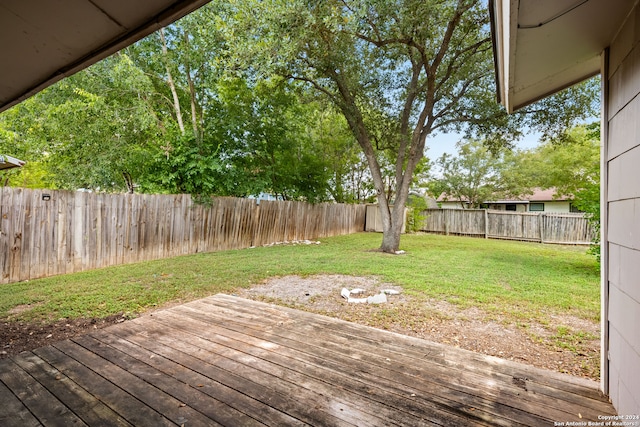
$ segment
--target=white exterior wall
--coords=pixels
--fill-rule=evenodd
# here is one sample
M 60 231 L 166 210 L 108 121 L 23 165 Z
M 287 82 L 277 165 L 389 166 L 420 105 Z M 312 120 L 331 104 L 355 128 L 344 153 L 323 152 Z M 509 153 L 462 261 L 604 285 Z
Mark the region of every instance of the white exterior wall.
M 544 209 L 543 213 L 570 213 L 570 208 L 571 202 L 566 201 L 550 201 L 538 202 L 531 202 L 533 203 L 544 203 Z M 529 212 L 529 204 L 516 204 L 516 212 Z M 498 204 L 494 204 L 490 205 L 490 209 L 506 210 L 505 209 L 506 204 L 502 203 Z M 540 212 L 539 210 L 534 212 Z
M 548 201 L 544 202 L 533 202 L 536 203 L 545 203 L 544 213 L 569 213 L 571 202 L 565 201 Z M 459 202 L 447 201 L 449 202 L 439 202 L 442 209 L 461 209 L 462 207 Z M 529 212 L 528 204 L 524 203 L 516 203 L 516 212 Z M 506 204 L 502 203 L 490 204 L 488 209 L 501 210 L 505 210 Z
M 608 376 L 605 368 L 609 394 L 619 414 L 640 414 L 640 158 L 640 9 L 637 4 L 635 11 L 631 13 L 610 48 L 606 72 L 604 122 L 603 174 L 607 185 L 603 188 L 604 202 L 603 206 L 605 222 L 603 241 L 606 246 L 603 253 L 603 295 L 608 304 L 604 308 L 604 314 L 607 318 L 603 325 L 605 340 L 608 335 Z
M 495 204 L 489 204 L 489 209 L 494 210 L 501 210 L 506 211 L 506 203 L 497 203 Z M 528 210 L 528 204 L 522 203 L 516 203 L 516 208 L 515 212 L 527 212 Z M 513 203 L 508 203 L 511 204 Z
M 552 201 L 550 202 L 543 202 L 545 206 L 544 213 L 570 213 L 570 208 L 571 202 L 565 201 Z

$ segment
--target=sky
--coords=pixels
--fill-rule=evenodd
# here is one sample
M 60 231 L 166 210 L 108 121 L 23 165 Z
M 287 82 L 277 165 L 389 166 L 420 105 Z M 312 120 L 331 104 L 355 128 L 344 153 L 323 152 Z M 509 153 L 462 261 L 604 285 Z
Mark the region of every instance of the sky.
M 433 161 L 440 157 L 444 152 L 452 155 L 456 155 L 456 149 L 455 144 L 464 137 L 460 134 L 451 133 L 449 134 L 440 134 L 428 137 L 426 145 L 427 145 L 427 149 L 426 154 L 429 159 Z M 516 142 L 516 148 L 525 149 L 529 149 L 535 147 L 540 144 L 540 133 L 530 133 L 525 135 L 522 139 Z

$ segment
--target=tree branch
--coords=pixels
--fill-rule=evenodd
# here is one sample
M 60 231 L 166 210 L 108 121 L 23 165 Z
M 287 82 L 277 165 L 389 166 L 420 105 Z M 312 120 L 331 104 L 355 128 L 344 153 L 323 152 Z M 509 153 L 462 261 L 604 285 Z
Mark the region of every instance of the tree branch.
M 449 47 L 450 42 L 454 32 L 463 14 L 472 8 L 474 3 L 470 2 L 466 5 L 464 0 L 459 0 L 454 14 L 448 23 L 446 30 L 438 51 L 436 54 L 434 59 L 430 66 L 430 74 L 434 74 L 440 65 Z
M 478 49 L 485 44 L 489 46 L 488 48 L 490 49 L 490 38 L 486 38 L 470 46 L 465 49 L 458 51 L 454 54 L 448 62 L 447 68 L 444 76 L 440 79 L 438 84 L 436 86 L 436 91 L 439 91 L 446 82 L 453 76 L 455 72 L 459 70 L 466 61 L 464 59 L 460 60 L 459 58 L 468 52 L 472 52 L 468 57 L 472 57 L 479 52 Z
M 410 143 L 409 138 L 409 121 L 415 100 L 419 92 L 418 84 L 423 63 L 417 62 L 411 56 L 412 68 L 412 76 L 409 85 L 406 98 L 400 120 L 400 145 L 398 153 L 398 158 L 396 162 L 396 182 L 402 181 L 403 169 L 407 148 Z

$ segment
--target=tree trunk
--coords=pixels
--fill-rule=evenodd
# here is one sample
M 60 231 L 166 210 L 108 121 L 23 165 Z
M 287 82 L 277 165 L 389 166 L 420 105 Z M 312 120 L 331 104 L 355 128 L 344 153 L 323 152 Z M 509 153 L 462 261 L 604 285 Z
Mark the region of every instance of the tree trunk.
M 187 67 L 187 77 L 190 95 L 191 111 L 192 126 L 196 142 L 200 143 L 202 138 L 201 137 L 198 126 L 198 116 L 197 111 L 198 111 L 196 98 L 195 87 L 192 79 L 190 73 L 189 67 Z
M 397 161 L 397 171 L 395 187 L 395 199 L 393 211 L 390 207 L 390 202 L 386 191 L 385 184 L 374 148 L 362 114 L 355 99 L 342 75 L 337 73 L 332 73 L 331 77 L 336 84 L 343 102 L 339 102 L 338 104 L 354 136 L 361 147 L 367 161 L 376 190 L 383 228 L 383 239 L 381 250 L 387 253 L 396 253 L 399 249 L 400 237 L 404 221 L 404 210 L 408 196 L 410 181 L 416 166 L 424 154 L 424 147 L 425 137 L 420 131 L 427 115 L 424 111 L 421 115 L 422 119 L 416 127 L 407 159 L 407 165 L 403 172 L 404 157 L 400 157 Z M 432 123 L 428 122 L 429 130 Z
M 162 52 L 164 57 L 165 67 L 167 74 L 167 82 L 170 88 L 172 94 L 173 100 L 173 106 L 175 111 L 177 123 L 181 133 L 181 135 L 185 135 L 185 130 L 183 121 L 179 99 L 177 92 L 176 86 L 171 73 L 169 65 L 168 52 L 164 31 L 164 27 L 159 30 L 160 37 L 162 44 Z
M 383 238 L 381 246 L 381 250 L 386 253 L 395 253 L 399 250 L 400 238 L 402 232 L 402 228 L 404 224 L 404 203 L 400 204 L 394 205 L 392 211 L 388 214 L 389 222 L 385 225 L 383 215 Z
M 134 194 L 135 188 L 133 180 L 130 173 L 129 173 L 125 171 L 123 172 L 122 172 L 126 187 L 127 187 L 127 193 L 132 194 Z
M 191 68 L 188 57 L 184 62 L 186 76 L 188 84 L 190 98 L 191 112 L 191 117 L 192 127 L 195 139 L 197 143 L 201 143 L 201 135 L 199 131 L 198 122 L 198 109 L 196 93 L 195 86 L 191 74 Z M 189 41 L 188 34 L 184 31 L 184 38 L 186 47 L 187 45 L 187 51 L 189 48 Z

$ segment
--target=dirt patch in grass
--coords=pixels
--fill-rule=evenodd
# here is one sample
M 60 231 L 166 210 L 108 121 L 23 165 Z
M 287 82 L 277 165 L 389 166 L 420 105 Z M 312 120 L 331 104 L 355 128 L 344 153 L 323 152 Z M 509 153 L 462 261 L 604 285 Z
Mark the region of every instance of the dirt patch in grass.
M 24 351 L 31 350 L 80 335 L 115 324 L 123 322 L 127 319 L 121 313 L 100 319 L 85 319 L 61 320 L 51 323 L 46 323 L 18 321 L 7 319 L 0 321 L 0 360 Z M 28 308 L 21 310 L 12 310 L 15 315 Z
M 571 316 L 548 314 L 549 324 L 544 325 L 534 321 L 525 322 L 494 313 L 488 313 L 477 307 L 462 308 L 450 302 L 428 299 L 389 283 L 384 283 L 373 277 L 356 277 L 337 275 L 322 275 L 304 278 L 297 276 L 272 278 L 259 285 L 238 292 L 239 296 L 283 305 L 438 342 L 493 356 L 525 363 L 538 367 L 598 380 L 600 357 L 599 324 Z M 365 296 L 375 294 L 386 288 L 401 291 L 400 295 L 388 296 L 388 303 L 376 305 L 348 303 L 340 294 L 342 288 L 362 288 Z
M 23 304 L 15 306 L 8 311 L 8 315 L 11 316 L 17 315 L 31 310 L 36 307 L 36 305 L 30 304 Z

